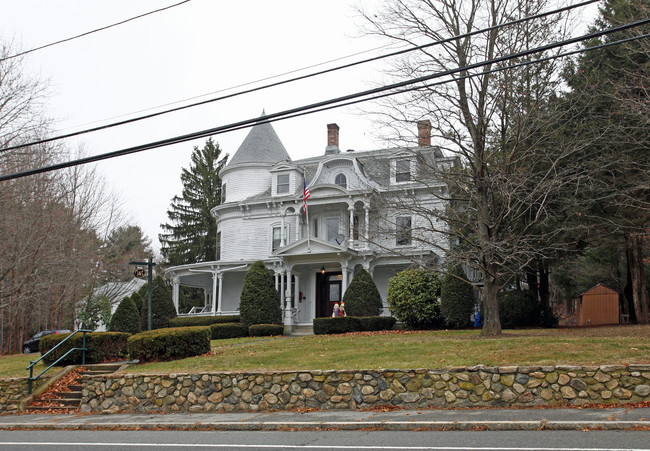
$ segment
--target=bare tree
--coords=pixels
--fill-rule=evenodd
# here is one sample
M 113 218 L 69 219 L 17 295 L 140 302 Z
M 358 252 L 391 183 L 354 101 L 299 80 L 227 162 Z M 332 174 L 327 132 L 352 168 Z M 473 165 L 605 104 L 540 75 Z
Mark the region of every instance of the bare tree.
M 441 246 L 449 260 L 460 262 L 479 272 L 483 283 L 484 323 L 483 334 L 489 336 L 501 334 L 497 293 L 525 266 L 535 258 L 543 258 L 565 244 L 556 240 L 565 230 L 559 209 L 549 209 L 556 197 L 580 169 L 575 157 L 576 148 L 550 153 L 551 122 L 547 120 L 552 98 L 560 83 L 558 63 L 553 61 L 516 68 L 505 67 L 524 60 L 487 64 L 479 69 L 464 69 L 469 65 L 531 49 L 568 35 L 566 16 L 558 15 L 453 40 L 415 52 L 395 62 L 388 74 L 397 79 L 410 79 L 443 71 L 463 69 L 443 82 L 424 85 L 384 102 L 377 116 L 386 136 L 401 142 L 412 141 L 413 122 L 431 120 L 432 141 L 445 153 L 459 158 L 454 166 L 420 158 L 418 162 L 419 174 L 413 189 L 392 200 L 392 209 L 413 212 L 417 217 L 412 236 L 435 246 L 443 234 L 453 244 Z M 446 39 L 540 13 L 556 4 L 542 0 L 398 0 L 389 2 L 378 12 L 362 12 L 369 25 L 369 32 L 412 46 Z M 423 204 L 417 190 L 424 189 L 446 202 L 447 208 Z M 539 58 L 548 54 L 539 53 L 529 58 Z
M 101 235 L 107 235 L 113 226 L 106 218 L 115 219 L 118 208 L 115 198 L 108 193 L 99 175 L 91 168 L 75 168 L 70 170 L 43 174 L 2 182 L 0 186 L 0 292 L 0 352 L 18 352 L 28 336 L 39 329 L 62 328 L 73 324 L 76 303 L 91 293 L 98 282 L 101 265 Z M 6 46 L 0 50 L 0 144 L 2 148 L 27 142 L 46 134 L 48 121 L 42 110 L 42 101 L 45 90 L 41 82 L 29 78 L 23 73 L 18 59 L 1 60 L 9 52 Z M 59 161 L 70 156 L 65 146 L 41 145 L 0 152 L 0 173 L 10 173 Z

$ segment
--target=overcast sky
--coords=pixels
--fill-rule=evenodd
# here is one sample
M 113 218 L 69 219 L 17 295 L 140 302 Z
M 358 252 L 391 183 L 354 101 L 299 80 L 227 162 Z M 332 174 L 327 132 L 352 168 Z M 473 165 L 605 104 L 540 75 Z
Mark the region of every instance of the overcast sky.
M 259 0 L 237 1 L 193 0 L 188 3 L 103 31 L 32 53 L 25 57 L 26 71 L 49 80 L 51 94 L 47 100 L 48 112 L 55 120 L 55 132 L 70 132 L 162 109 L 154 107 L 209 94 L 194 101 L 215 97 L 224 89 L 376 48 L 383 43 L 359 37 L 359 20 L 350 0 L 315 2 L 300 0 Z M 168 115 L 162 117 L 83 136 L 67 142 L 74 147 L 83 144 L 88 154 L 93 155 L 218 126 L 259 116 L 263 109 L 270 113 L 366 89 L 378 74 L 376 66 L 349 70 Z M 176 3 L 181 0 L 113 0 L 107 1 L 67 0 L 1 0 L 0 5 L 0 39 L 13 41 L 16 49 L 25 50 L 79 34 Z M 151 239 L 155 248 L 159 248 L 157 236 L 173 196 L 181 194 L 180 172 L 182 167 L 188 167 L 193 146 L 203 146 L 205 139 L 193 141 L 98 163 L 98 168 L 125 203 L 125 210 Z M 343 149 L 369 150 L 379 145 L 372 138 L 371 124 L 351 109 L 338 109 L 273 124 L 292 159 L 299 159 L 323 154 L 326 144 L 326 123 L 335 122 L 340 126 L 340 144 Z M 224 151 L 232 155 L 245 137 L 247 129 L 213 137 Z M 357 55 L 344 61 L 362 59 Z
M 49 80 L 51 94 L 47 100 L 48 114 L 56 120 L 54 133 L 74 131 L 187 103 L 223 95 L 225 89 L 370 50 L 374 51 L 318 67 L 322 69 L 376 55 L 383 43 L 360 35 L 361 22 L 353 6 L 360 0 L 331 0 L 324 2 L 301 0 L 250 0 L 244 1 L 193 0 L 182 5 L 68 42 L 29 54 L 25 58 L 26 71 Z M 381 78 L 381 62 L 263 91 L 68 140 L 70 147 L 82 145 L 90 156 L 223 125 L 259 116 L 263 109 L 271 113 L 367 89 Z M 175 0 L 0 0 L 0 39 L 13 42 L 17 49 L 25 50 L 73 36 L 179 2 Z M 188 167 L 193 146 L 203 146 L 205 139 L 184 143 L 98 163 L 98 168 L 123 201 L 131 222 L 140 226 L 158 251 L 158 234 L 173 196 L 181 194 L 180 172 L 182 167 Z M 340 126 L 340 148 L 345 149 L 370 150 L 383 146 L 375 138 L 371 123 L 353 109 L 336 109 L 273 124 L 293 160 L 322 155 L 326 145 L 326 124 L 334 122 Z M 233 155 L 249 130 L 241 130 L 213 137 L 224 151 Z M 374 9 L 382 0 L 362 0 L 364 5 Z M 583 25 L 592 21 L 594 6 L 584 18 Z M 304 74 L 317 70 L 312 68 L 299 73 Z

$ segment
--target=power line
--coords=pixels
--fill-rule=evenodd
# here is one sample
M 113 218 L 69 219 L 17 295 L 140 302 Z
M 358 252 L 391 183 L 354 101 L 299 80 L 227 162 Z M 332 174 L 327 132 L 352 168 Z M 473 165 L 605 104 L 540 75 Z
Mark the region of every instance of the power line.
M 170 109 L 104 125 L 66 134 L 0 149 L 0 153 L 19 148 L 31 146 L 68 138 L 132 123 L 166 114 L 223 100 L 302 80 L 320 75 L 395 56 L 450 42 L 479 34 L 496 30 L 505 27 L 563 12 L 568 10 L 585 6 L 601 0 L 587 0 L 580 3 L 531 16 L 526 17 L 502 24 L 497 25 L 463 34 L 415 47 L 396 51 L 388 54 L 370 58 L 301 76 L 226 95 Z
M 409 91 L 395 92 L 389 92 L 397 89 L 470 70 L 542 52 L 582 41 L 588 40 L 616 32 L 625 30 L 650 23 L 650 18 L 647 19 L 569 39 L 481 62 L 420 77 L 352 94 L 267 115 L 263 120 L 271 122 L 305 114 L 310 114 L 329 106 L 329 109 L 343 106 L 342 102 L 348 102 L 356 99 L 360 102 L 371 100 L 367 97 L 384 93 L 383 96 L 394 95 Z M 260 121 L 260 118 L 253 118 L 226 125 L 174 137 L 115 151 L 11 174 L 0 176 L 0 181 L 4 181 L 90 163 L 118 157 L 179 143 L 249 127 Z M 575 50 L 573 53 L 579 53 L 605 47 L 614 44 L 604 44 L 600 46 Z M 620 41 L 620 43 L 648 37 L 648 34 Z M 559 58 L 558 54 L 546 59 Z M 419 89 L 415 87 L 408 90 Z M 455 81 L 452 79 L 445 82 Z
M 124 24 L 131 21 L 159 12 L 173 8 L 188 2 L 192 0 L 185 0 L 172 5 L 135 16 L 118 22 L 71 37 L 47 44 L 9 56 L 0 59 L 0 62 L 21 56 L 59 44 L 77 39 L 91 34 Z

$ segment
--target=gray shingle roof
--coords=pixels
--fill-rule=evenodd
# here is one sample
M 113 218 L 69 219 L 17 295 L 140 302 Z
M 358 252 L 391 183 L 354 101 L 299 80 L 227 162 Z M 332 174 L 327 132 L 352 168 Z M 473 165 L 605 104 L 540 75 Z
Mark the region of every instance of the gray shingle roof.
M 292 161 L 284 146 L 270 123 L 264 119 L 267 116 L 263 113 L 258 121 L 252 128 L 238 149 L 228 163 L 228 166 L 244 163 L 277 163 L 281 161 Z

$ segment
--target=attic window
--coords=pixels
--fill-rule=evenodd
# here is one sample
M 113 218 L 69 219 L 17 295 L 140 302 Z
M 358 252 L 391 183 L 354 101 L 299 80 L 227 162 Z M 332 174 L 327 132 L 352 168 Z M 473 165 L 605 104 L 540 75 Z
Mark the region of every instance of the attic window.
M 280 194 L 289 193 L 289 176 L 288 174 L 284 174 L 282 175 L 278 175 L 277 178 L 277 191 L 276 189 L 277 194 Z
M 395 181 L 399 183 L 400 182 L 406 182 L 411 181 L 411 160 L 397 160 L 395 167 Z
M 335 180 L 335 184 L 345 189 L 347 189 L 347 180 L 345 175 L 341 173 L 341 174 L 336 175 Z

